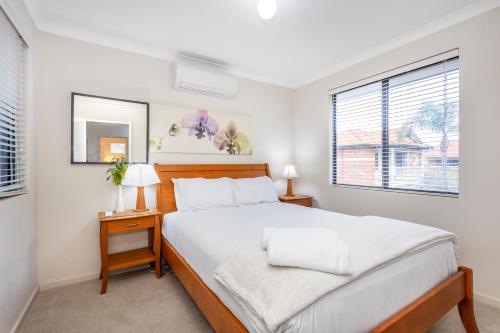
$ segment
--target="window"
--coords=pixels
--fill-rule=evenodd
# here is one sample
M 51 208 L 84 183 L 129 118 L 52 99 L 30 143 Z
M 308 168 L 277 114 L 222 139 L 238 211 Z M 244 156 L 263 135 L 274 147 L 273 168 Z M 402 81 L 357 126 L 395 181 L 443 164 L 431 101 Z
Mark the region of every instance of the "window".
M 0 9 L 0 123 L 0 197 L 3 197 L 20 193 L 25 192 L 25 170 L 24 147 L 25 142 L 24 133 L 24 121 L 23 117 L 24 113 L 24 69 L 25 63 L 24 59 L 25 45 L 22 39 L 17 32 L 4 13 Z
M 448 194 L 459 194 L 459 134 L 458 130 L 459 118 L 459 57 L 453 57 L 386 77 L 379 77 L 373 82 L 334 92 L 332 98 L 332 184 Z
M 406 162 L 407 152 L 403 151 L 395 151 L 395 163 L 396 167 L 404 167 L 406 166 Z

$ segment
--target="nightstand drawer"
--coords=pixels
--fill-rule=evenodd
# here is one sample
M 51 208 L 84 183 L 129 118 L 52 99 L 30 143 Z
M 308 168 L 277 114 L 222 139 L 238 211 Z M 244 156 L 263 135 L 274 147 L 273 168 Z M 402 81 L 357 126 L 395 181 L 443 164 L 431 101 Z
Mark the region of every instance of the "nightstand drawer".
M 284 203 L 293 204 L 299 205 L 307 207 L 312 207 L 312 196 L 303 195 L 299 194 L 297 194 L 293 196 L 279 195 L 279 200 Z
M 300 205 L 308 207 L 311 207 L 312 205 L 312 203 L 310 198 L 306 198 L 302 199 L 298 199 L 287 202 L 287 203 Z
M 108 233 L 118 233 L 132 231 L 145 229 L 154 227 L 155 220 L 155 216 L 147 216 L 143 217 L 136 217 L 132 219 L 127 219 L 111 221 L 107 222 L 108 224 Z

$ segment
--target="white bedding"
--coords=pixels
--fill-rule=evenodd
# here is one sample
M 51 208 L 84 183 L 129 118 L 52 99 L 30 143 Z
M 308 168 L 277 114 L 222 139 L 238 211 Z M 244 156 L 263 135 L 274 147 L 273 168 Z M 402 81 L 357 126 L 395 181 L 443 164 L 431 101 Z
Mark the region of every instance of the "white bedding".
M 366 332 L 452 274 L 458 269 L 453 244 L 449 242 L 443 242 L 421 251 L 407 256 L 334 291 L 315 302 L 286 322 L 282 327 L 284 332 Z M 249 329 L 248 320 L 243 313 L 241 308 L 219 283 L 212 278 L 215 269 L 229 251 L 260 246 L 263 227 L 303 227 L 307 226 L 322 227 L 322 223 L 311 219 L 310 209 L 295 205 L 273 203 L 239 207 L 219 208 L 194 212 L 178 212 L 166 214 L 162 233 L 204 281 L 244 324 Z M 336 213 L 330 213 L 333 220 L 348 220 L 350 216 Z

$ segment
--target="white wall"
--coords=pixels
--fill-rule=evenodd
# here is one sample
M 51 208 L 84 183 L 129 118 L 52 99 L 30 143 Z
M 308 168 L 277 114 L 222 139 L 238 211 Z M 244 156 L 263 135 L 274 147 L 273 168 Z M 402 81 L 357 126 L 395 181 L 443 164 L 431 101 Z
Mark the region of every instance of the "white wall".
M 105 182 L 106 166 L 86 165 L 70 165 L 70 92 L 77 92 L 163 104 L 246 113 L 252 116 L 254 156 L 195 155 L 151 153 L 149 162 L 174 163 L 238 163 L 269 162 L 273 174 L 278 175 L 284 165 L 292 161 L 292 90 L 246 80 L 240 80 L 238 95 L 230 100 L 178 91 L 173 89 L 173 66 L 170 62 L 95 45 L 45 33 L 38 33 L 36 37 L 37 45 L 36 70 L 36 102 L 40 116 L 36 127 L 38 174 L 37 191 L 38 227 L 38 277 L 41 288 L 90 277 L 97 277 L 100 267 L 97 211 L 114 208 L 116 188 L 110 183 Z M 119 250 L 143 244 L 145 238 L 143 234 L 126 236 L 116 236 L 111 239 L 110 250 Z M 135 203 L 135 189 L 128 189 L 125 193 L 127 208 L 132 208 Z M 153 204 L 152 192 L 148 191 L 150 205 Z M 283 191 L 284 184 L 278 180 L 278 188 Z
M 347 69 L 294 91 L 294 156 L 298 171 L 302 176 L 298 182 L 297 191 L 314 195 L 316 205 L 324 208 L 356 215 L 370 214 L 402 219 L 444 228 L 457 233 L 460 243 L 460 263 L 474 268 L 476 292 L 489 297 L 482 297 L 483 301 L 495 302 L 500 305 L 499 261 L 500 255 L 500 173 L 498 169 L 500 162 L 500 131 L 498 127 L 500 123 L 500 8 L 492 11 Z M 460 48 L 460 193 L 459 199 L 432 196 L 335 187 L 329 186 L 329 141 L 330 105 L 328 89 L 349 83 L 456 47 Z
M 34 48 L 32 42 L 33 24 L 22 1 L 0 0 L 0 5 L 4 10 L 30 46 L 27 52 L 26 95 L 26 123 L 28 172 L 28 183 L 27 194 L 0 199 L 0 328 L 0 332 L 10 332 L 17 324 L 27 304 L 37 288 L 35 244 L 36 238 L 35 207 L 35 190 L 34 135 L 35 116 L 33 98 L 33 66 L 32 61 Z

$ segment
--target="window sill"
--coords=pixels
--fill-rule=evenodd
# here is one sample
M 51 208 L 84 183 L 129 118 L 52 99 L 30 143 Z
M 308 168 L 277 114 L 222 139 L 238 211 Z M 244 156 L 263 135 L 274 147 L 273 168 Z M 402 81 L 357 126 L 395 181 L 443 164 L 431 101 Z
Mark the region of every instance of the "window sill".
M 366 186 L 354 185 L 334 184 L 330 184 L 331 187 L 335 187 L 352 189 L 356 189 L 374 191 L 387 192 L 400 193 L 418 195 L 434 196 L 438 197 L 455 198 L 459 198 L 459 194 L 455 194 L 451 193 L 450 194 L 437 192 L 432 192 L 413 190 L 407 190 L 387 188 L 383 188 Z
M 11 198 L 18 196 L 27 194 L 28 193 L 27 190 L 22 190 L 20 191 L 13 192 L 9 192 L 1 193 L 0 191 L 0 200 Z

